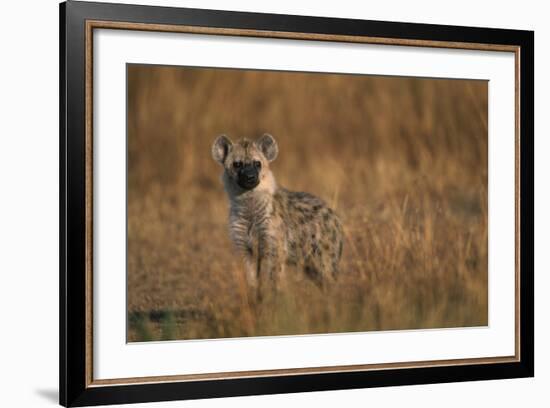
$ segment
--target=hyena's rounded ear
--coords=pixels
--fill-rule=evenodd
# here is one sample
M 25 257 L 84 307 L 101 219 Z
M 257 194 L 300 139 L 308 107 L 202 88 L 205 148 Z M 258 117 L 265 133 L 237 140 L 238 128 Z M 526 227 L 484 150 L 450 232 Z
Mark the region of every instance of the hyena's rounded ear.
M 271 161 L 275 160 L 278 154 L 278 147 L 277 143 L 272 135 L 265 133 L 256 141 L 256 144 L 267 160 L 271 162 Z
M 223 165 L 227 156 L 231 149 L 233 143 L 226 135 L 222 134 L 222 135 L 218 136 L 214 142 L 212 146 L 212 155 L 213 159 Z

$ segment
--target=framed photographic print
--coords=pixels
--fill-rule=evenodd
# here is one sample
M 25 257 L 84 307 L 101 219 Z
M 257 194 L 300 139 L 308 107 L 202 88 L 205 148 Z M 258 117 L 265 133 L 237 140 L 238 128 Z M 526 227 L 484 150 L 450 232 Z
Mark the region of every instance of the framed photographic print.
M 67 1 L 60 6 L 60 238 L 60 404 L 77 406 L 523 377 L 534 376 L 533 153 L 534 33 L 525 31 Z

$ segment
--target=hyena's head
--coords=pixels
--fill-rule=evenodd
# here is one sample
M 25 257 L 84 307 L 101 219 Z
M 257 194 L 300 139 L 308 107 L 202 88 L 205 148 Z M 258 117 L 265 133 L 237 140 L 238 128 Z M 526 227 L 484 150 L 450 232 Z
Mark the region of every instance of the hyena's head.
M 264 133 L 261 137 L 254 141 L 245 138 L 234 143 L 225 135 L 220 135 L 214 142 L 212 148 L 212 157 L 224 167 L 224 181 L 229 188 L 233 191 L 239 190 L 244 191 L 248 191 L 256 189 L 271 189 L 274 183 L 272 174 L 269 168 L 269 163 L 277 158 L 278 150 L 278 146 L 273 136 Z

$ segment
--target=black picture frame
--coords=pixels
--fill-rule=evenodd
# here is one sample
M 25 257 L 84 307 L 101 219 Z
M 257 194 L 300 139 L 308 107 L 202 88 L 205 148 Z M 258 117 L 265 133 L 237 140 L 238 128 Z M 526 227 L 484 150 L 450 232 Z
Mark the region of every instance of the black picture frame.
M 60 5 L 60 175 L 60 346 L 60 403 L 65 406 L 78 406 L 128 403 L 313 391 L 527 377 L 534 376 L 534 32 L 528 31 L 373 21 L 160 7 L 68 1 Z M 522 141 L 517 160 L 520 170 L 519 195 L 521 202 L 519 225 L 520 266 L 519 305 L 520 314 L 519 335 L 520 361 L 503 363 L 448 365 L 361 371 L 333 372 L 282 376 L 116 385 L 88 386 L 86 379 L 86 308 L 89 301 L 85 276 L 86 252 L 86 120 L 85 33 L 87 20 L 94 20 L 288 32 L 468 43 L 510 45 L 520 47 L 519 104 L 519 129 Z

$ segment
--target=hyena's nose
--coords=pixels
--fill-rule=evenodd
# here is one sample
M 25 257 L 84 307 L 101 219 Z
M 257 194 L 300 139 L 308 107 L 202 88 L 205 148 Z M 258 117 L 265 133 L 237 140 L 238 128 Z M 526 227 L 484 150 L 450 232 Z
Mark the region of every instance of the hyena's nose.
M 241 176 L 248 180 L 253 180 L 257 177 L 258 173 L 257 169 L 251 165 L 246 165 L 241 171 Z
M 238 182 L 241 187 L 247 189 L 255 188 L 259 181 L 258 174 L 258 170 L 254 166 L 250 165 L 246 165 L 239 173 Z

